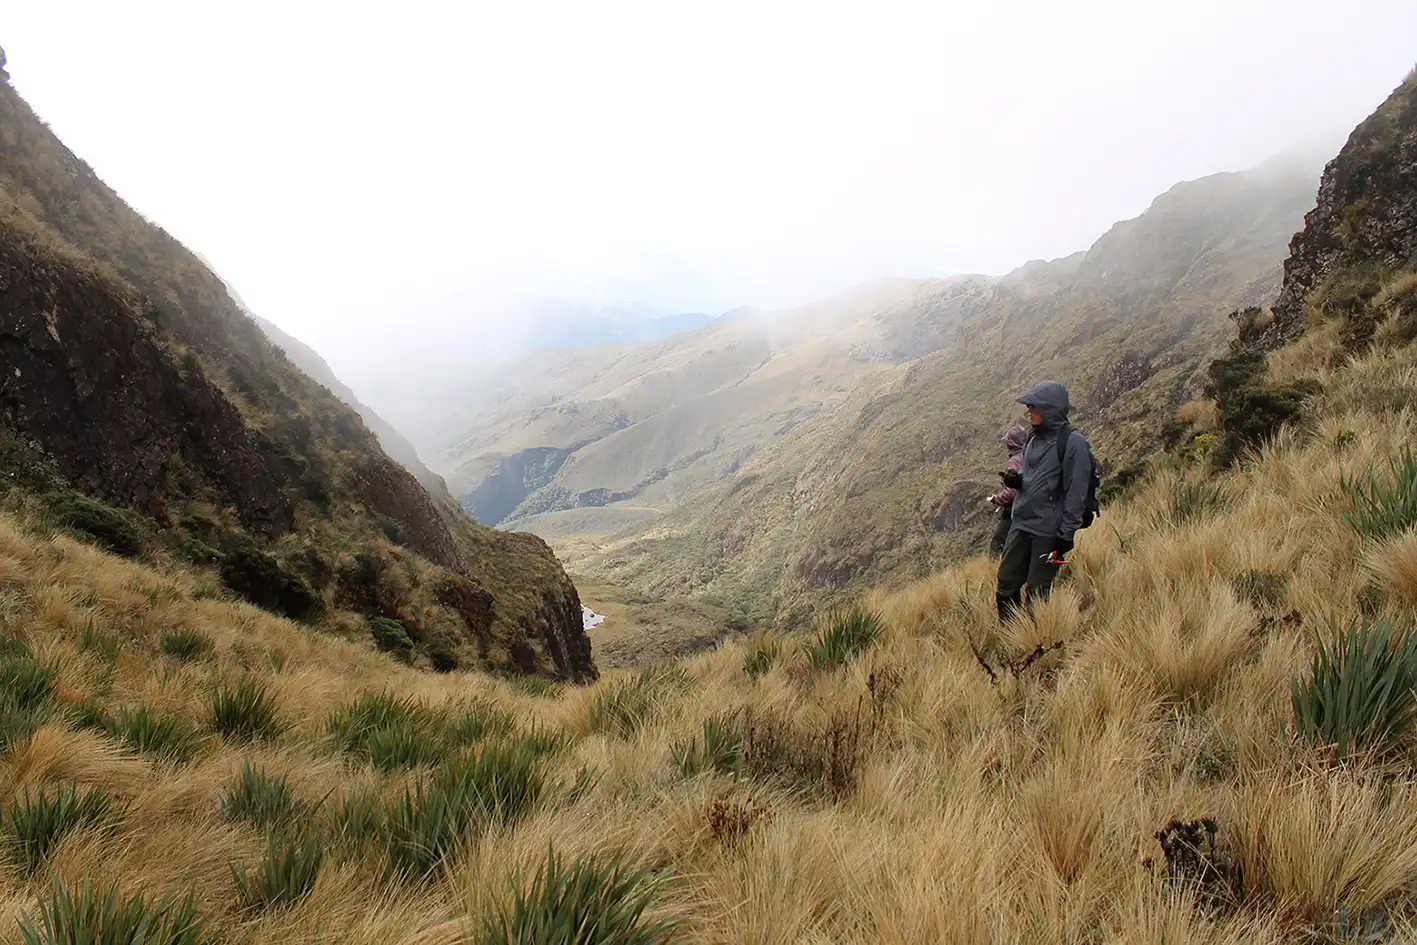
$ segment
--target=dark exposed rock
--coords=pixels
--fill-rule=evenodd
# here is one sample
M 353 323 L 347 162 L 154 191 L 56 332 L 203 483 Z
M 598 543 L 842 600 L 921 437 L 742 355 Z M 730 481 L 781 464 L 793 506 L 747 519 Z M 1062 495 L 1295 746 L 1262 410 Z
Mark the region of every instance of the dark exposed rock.
M 1122 395 L 1141 386 L 1152 375 L 1152 366 L 1140 354 L 1129 352 L 1110 364 L 1097 379 L 1083 401 L 1090 411 L 1101 411 L 1115 403 Z
M 6 427 L 40 441 L 71 484 L 112 504 L 154 515 L 159 500 L 173 491 L 195 495 L 208 490 L 233 507 L 247 528 L 271 536 L 282 534 L 293 525 L 293 512 L 269 466 L 234 407 L 195 365 L 177 366 L 142 322 L 137 302 L 99 274 L 75 268 L 32 235 L 8 229 L 0 243 L 0 414 Z
M 1339 272 L 1349 278 L 1366 270 L 1381 271 L 1417 263 L 1417 73 L 1412 74 L 1371 116 L 1355 128 L 1341 152 L 1326 166 L 1315 206 L 1306 216 L 1304 228 L 1293 237 L 1284 267 L 1284 285 L 1273 307 L 1273 321 L 1256 338 L 1260 349 L 1271 350 L 1297 338 L 1304 330 L 1306 302 Z

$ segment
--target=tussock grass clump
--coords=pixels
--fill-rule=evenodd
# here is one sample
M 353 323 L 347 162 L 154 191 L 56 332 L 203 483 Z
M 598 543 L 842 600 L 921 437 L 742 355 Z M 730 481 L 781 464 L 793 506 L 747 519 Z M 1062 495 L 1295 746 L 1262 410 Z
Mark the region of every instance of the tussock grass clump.
M 49 715 L 50 701 L 56 676 L 54 668 L 36 661 L 22 640 L 12 637 L 6 637 L 5 655 L 0 655 L 0 752 L 8 751 L 12 747 L 29 739 Z
M 529 812 L 541 798 L 545 784 L 539 756 L 523 744 L 492 743 L 480 750 L 447 762 L 429 781 L 408 792 L 385 810 L 377 833 L 394 874 L 416 878 L 425 877 L 488 827 L 515 822 Z
M 738 713 L 711 716 L 703 721 L 700 735 L 696 739 L 675 744 L 671 750 L 676 764 L 684 777 L 692 777 L 705 771 L 714 770 L 735 776 L 742 776 L 745 767 L 744 748 L 745 737 L 743 720 Z
M 346 753 L 365 759 L 382 771 L 436 764 L 448 756 L 449 748 L 438 715 L 416 700 L 398 697 L 386 692 L 361 695 L 353 702 L 333 712 L 326 723 L 327 729 Z
M 588 720 L 591 731 L 629 737 L 650 719 L 665 696 L 687 684 L 687 677 L 681 667 L 656 665 L 645 669 L 629 679 L 610 684 L 599 691 L 590 706 Z
M 310 806 L 295 795 L 285 775 L 271 775 L 264 771 L 251 768 L 248 762 L 243 761 L 241 771 L 233 783 L 223 792 L 220 802 L 221 817 L 228 822 L 245 821 L 260 829 L 282 827 L 296 821 L 310 813 Z
M 148 902 L 140 893 L 124 900 L 115 885 L 97 890 L 86 875 L 81 886 L 75 894 L 57 876 L 53 880 L 49 897 L 41 904 L 39 916 L 20 920 L 20 931 L 24 945 L 212 945 L 214 940 L 205 933 L 206 919 L 197 913 L 194 897 L 190 894 L 181 901 L 171 898 L 159 903 Z
M 1241 572 L 1232 580 L 1232 584 L 1239 596 L 1258 609 L 1278 607 L 1283 602 L 1288 580 L 1286 575 L 1273 571 L 1252 569 Z
M 39 662 L 26 654 L 0 658 L 0 698 L 8 708 L 23 710 L 33 710 L 46 703 L 52 692 L 56 674 L 55 669 Z
M 1368 474 L 1349 479 L 1346 475 L 1341 481 L 1340 489 L 1351 497 L 1354 510 L 1343 515 L 1343 520 L 1361 536 L 1369 540 L 1385 538 L 1405 531 L 1417 524 L 1417 458 L 1409 447 L 1390 461 L 1388 478 L 1384 479 Z
M 830 617 L 827 625 L 808 648 L 808 659 L 813 667 L 819 669 L 848 663 L 872 644 L 880 635 L 884 627 L 884 621 L 880 614 L 856 608 L 851 608 Z
M 663 945 L 676 939 L 677 923 L 667 919 L 648 919 L 644 913 L 652 906 L 661 884 L 650 871 L 630 867 L 612 859 L 580 857 L 568 864 L 550 850 L 545 866 L 527 889 L 517 891 L 510 910 L 503 909 L 487 924 L 480 945 Z
M 86 721 L 94 722 L 113 739 L 141 753 L 155 756 L 177 763 L 189 761 L 201 746 L 202 734 L 196 724 L 183 716 L 170 713 L 159 713 L 147 706 L 125 707 L 110 716 L 93 705 L 86 708 Z
M 1417 678 L 1417 633 L 1399 632 L 1390 620 L 1372 625 L 1356 624 L 1325 639 L 1319 637 L 1308 678 L 1294 681 L 1291 701 L 1297 733 L 1304 738 L 1335 747 L 1340 758 L 1355 750 L 1392 751 L 1404 740 L 1417 717 L 1417 699 L 1413 699 Z
M 276 738 L 285 728 L 279 716 L 276 697 L 265 683 L 256 677 L 246 676 L 233 684 L 225 681 L 218 684 L 210 699 L 210 720 L 213 730 L 228 739 L 239 742 Z
M 325 858 L 323 840 L 317 834 L 308 833 L 294 838 L 278 834 L 269 835 L 265 857 L 253 872 L 235 864 L 231 868 L 242 909 L 247 912 L 263 912 L 289 907 L 307 895 L 314 887 Z
M 756 680 L 767 674 L 779 662 L 782 652 L 781 643 L 772 639 L 765 639 L 752 646 L 745 652 L 743 662 L 743 670 L 748 677 Z
M 474 745 L 488 739 L 508 737 L 515 729 L 515 720 L 508 714 L 498 709 L 486 700 L 477 700 L 445 718 L 444 728 L 453 743 L 462 746 Z
M 676 765 L 686 778 L 711 770 L 737 778 L 749 777 L 774 781 L 789 789 L 822 793 L 838 799 L 854 787 L 867 754 L 869 727 L 859 714 L 839 711 L 818 725 L 797 723 L 769 714 L 748 712 L 714 716 L 704 720 L 701 733 L 690 742 L 673 745 L 672 754 Z
M 213 652 L 215 642 L 206 634 L 192 629 L 183 629 L 169 632 L 163 635 L 160 641 L 159 648 L 162 654 L 182 662 L 189 662 L 197 660 Z
M 35 873 L 62 838 L 73 830 L 105 821 L 114 811 L 113 801 L 104 788 L 93 788 L 81 793 L 75 787 L 65 785 L 53 794 L 31 797 L 27 790 L 22 801 L 4 811 L 0 826 L 0 839 L 8 859 L 27 875 Z
M 1225 492 L 1219 484 L 1213 482 L 1180 478 L 1174 482 L 1161 515 L 1164 522 L 1171 525 L 1179 525 L 1208 518 L 1227 506 L 1227 498 Z

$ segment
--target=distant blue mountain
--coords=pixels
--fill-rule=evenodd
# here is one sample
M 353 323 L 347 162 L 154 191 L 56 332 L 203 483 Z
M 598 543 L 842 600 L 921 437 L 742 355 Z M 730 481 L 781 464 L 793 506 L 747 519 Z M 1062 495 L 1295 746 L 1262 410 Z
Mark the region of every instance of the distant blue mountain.
M 572 347 L 586 347 L 608 343 L 649 341 L 680 332 L 702 327 L 714 321 L 713 316 L 701 313 L 664 314 L 644 305 L 636 303 L 625 303 L 605 307 L 595 311 L 560 302 L 543 302 L 528 306 L 516 317 L 529 319 L 537 327 L 529 350 Z

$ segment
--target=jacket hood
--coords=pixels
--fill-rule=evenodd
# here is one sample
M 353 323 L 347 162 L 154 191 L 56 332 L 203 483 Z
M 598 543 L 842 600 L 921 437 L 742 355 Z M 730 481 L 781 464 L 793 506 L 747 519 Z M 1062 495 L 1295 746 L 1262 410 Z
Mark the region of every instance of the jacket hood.
M 1022 450 L 1032 435 L 1031 427 L 1024 425 L 1015 425 L 1005 432 L 1003 440 L 1009 452 L 1012 453 Z
M 1068 392 L 1062 384 L 1052 381 L 1043 381 L 1016 399 L 1018 403 L 1036 408 L 1043 417 L 1042 429 L 1051 429 L 1059 426 L 1066 421 L 1070 405 Z

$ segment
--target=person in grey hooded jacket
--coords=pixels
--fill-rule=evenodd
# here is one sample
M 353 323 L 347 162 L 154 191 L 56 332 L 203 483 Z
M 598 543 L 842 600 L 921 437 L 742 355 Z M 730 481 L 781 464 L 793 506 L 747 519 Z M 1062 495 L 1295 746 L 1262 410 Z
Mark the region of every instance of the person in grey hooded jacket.
M 1025 448 L 1022 467 L 1015 476 L 1005 476 L 1005 485 L 1013 485 L 1018 491 L 1012 505 L 1012 521 L 1000 562 L 996 594 L 1000 619 L 1007 619 L 1022 602 L 1022 593 L 1026 587 L 1029 602 L 1047 599 L 1058 570 L 1057 562 L 1073 548 L 1075 534 L 1082 521 L 1092 467 L 1091 449 L 1082 433 L 1069 427 L 1063 461 L 1059 462 L 1057 437 L 1067 424 L 1070 397 L 1062 383 L 1043 381 L 1016 399 L 1028 409 L 1033 434 Z

